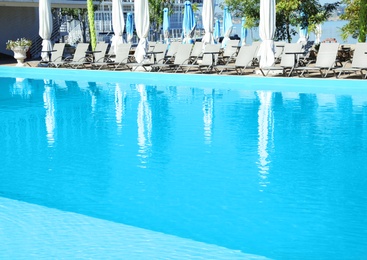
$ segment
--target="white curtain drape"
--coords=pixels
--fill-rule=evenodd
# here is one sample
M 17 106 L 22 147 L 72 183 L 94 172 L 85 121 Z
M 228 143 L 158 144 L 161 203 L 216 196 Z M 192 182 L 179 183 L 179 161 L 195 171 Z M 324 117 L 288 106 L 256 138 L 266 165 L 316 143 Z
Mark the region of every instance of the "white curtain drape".
M 203 45 L 204 49 L 206 44 L 213 44 L 214 42 L 213 32 L 214 30 L 214 4 L 213 0 L 204 0 L 202 10 L 202 19 L 203 27 L 205 31 L 205 35 L 202 39 Z
M 321 41 L 322 30 L 322 26 L 321 24 L 317 24 L 316 26 L 315 33 L 315 44 L 319 44 Z
M 137 62 L 140 63 L 145 59 L 146 53 L 148 49 L 148 43 L 149 25 L 150 27 L 149 18 L 149 9 L 148 0 L 137 0 L 134 2 L 135 18 L 135 26 L 137 35 L 139 38 L 138 46 L 136 48 L 135 53 L 134 55 Z
M 53 23 L 51 9 L 51 0 L 39 0 L 39 34 L 42 39 L 43 39 L 42 44 L 42 49 L 41 56 L 43 60 L 48 60 L 48 54 L 47 52 L 52 50 L 52 45 L 51 38 L 53 26 Z
M 123 12 L 122 5 L 122 0 L 112 0 L 112 23 L 114 34 L 112 38 L 111 47 L 111 51 L 112 49 L 114 53 L 117 53 L 117 49 L 120 44 L 124 43 L 123 37 L 123 33 L 125 25 Z
M 275 19 L 276 15 L 275 10 L 275 0 L 260 0 L 260 17 L 259 34 L 262 41 L 259 50 L 258 55 L 260 58 L 260 62 L 259 64 L 260 68 L 273 65 L 274 61 L 274 44 L 273 39 L 275 31 L 276 26 L 275 25 Z

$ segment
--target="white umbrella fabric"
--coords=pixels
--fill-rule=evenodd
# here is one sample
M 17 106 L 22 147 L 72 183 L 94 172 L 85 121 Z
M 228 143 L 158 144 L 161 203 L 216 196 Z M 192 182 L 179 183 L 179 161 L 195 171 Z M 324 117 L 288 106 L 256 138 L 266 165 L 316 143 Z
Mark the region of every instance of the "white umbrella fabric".
M 112 0 L 112 23 L 114 34 L 112 38 L 111 47 L 111 51 L 112 49 L 114 53 L 117 53 L 117 49 L 120 44 L 124 43 L 123 37 L 123 33 L 125 25 L 123 11 L 122 4 L 122 0 Z
M 274 57 L 274 43 L 273 39 L 275 31 L 276 26 L 275 25 L 275 19 L 276 15 L 275 10 L 275 0 L 260 0 L 260 16 L 259 35 L 262 41 L 259 50 L 258 55 L 260 58 L 259 64 L 260 68 L 271 66 L 274 62 L 275 58 Z
M 51 0 L 39 0 L 39 34 L 42 39 L 43 39 L 42 44 L 42 49 L 41 56 L 43 60 L 48 60 L 49 58 L 49 53 L 52 49 L 51 34 L 52 36 L 53 23 L 51 9 Z
M 150 19 L 149 14 L 149 8 L 148 1 L 146 0 L 136 0 L 134 3 L 135 17 L 134 15 L 135 21 L 135 25 L 137 36 L 139 37 L 139 41 L 137 46 L 135 52 L 134 56 L 137 62 L 140 63 L 144 60 L 149 46 L 148 42 L 149 26 L 150 26 L 149 19 Z
M 202 10 L 202 21 L 205 32 L 205 34 L 203 38 L 202 37 L 203 47 L 204 49 L 206 44 L 214 44 L 213 29 L 214 31 L 214 4 L 213 0 L 204 0 Z
M 228 41 L 233 28 L 233 24 L 231 14 L 230 15 L 227 5 L 225 8 L 224 6 L 223 21 L 223 31 L 224 37 L 222 43 L 222 48 L 226 47 L 226 45 Z
M 323 25 L 319 24 L 317 26 L 316 24 L 315 35 L 315 44 L 319 44 L 321 41 L 322 30 L 322 26 Z

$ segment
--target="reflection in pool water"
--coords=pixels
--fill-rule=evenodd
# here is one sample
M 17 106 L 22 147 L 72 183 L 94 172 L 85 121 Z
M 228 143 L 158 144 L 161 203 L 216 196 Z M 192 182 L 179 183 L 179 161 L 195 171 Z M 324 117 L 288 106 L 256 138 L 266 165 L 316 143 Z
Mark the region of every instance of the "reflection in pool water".
M 83 81 L 50 81 L 27 79 L 18 84 L 15 78 L 2 78 L 0 92 L 0 151 L 1 165 L 0 193 L 2 197 L 146 229 L 243 252 L 279 259 L 358 259 L 366 254 L 367 226 L 365 215 L 367 208 L 365 188 L 367 167 L 365 163 L 367 139 L 366 120 L 367 95 L 349 95 L 310 93 L 298 93 L 292 90 L 280 92 L 260 89 L 255 90 L 185 86 L 87 82 Z

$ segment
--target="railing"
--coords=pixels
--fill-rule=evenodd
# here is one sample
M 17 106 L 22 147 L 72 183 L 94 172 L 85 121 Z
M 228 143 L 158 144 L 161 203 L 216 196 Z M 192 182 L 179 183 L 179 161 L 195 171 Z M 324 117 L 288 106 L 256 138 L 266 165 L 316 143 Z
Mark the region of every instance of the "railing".
M 31 39 L 32 41 L 32 45 L 29 51 L 31 58 L 35 59 L 40 58 L 42 49 L 42 43 L 43 39 L 38 35 Z M 54 19 L 56 18 L 54 16 L 53 23 L 53 31 L 51 37 L 51 41 L 54 42 L 59 40 L 60 38 L 60 29 L 59 31 L 60 25 L 58 19 Z

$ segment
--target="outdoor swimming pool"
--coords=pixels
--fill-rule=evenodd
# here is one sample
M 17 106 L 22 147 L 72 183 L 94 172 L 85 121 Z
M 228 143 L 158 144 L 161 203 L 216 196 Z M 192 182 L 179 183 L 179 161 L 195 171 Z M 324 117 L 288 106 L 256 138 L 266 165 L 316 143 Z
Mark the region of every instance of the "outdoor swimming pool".
M 172 75 L 148 73 L 123 73 L 20 68 L 0 68 L 0 242 L 0 259 L 25 256 L 29 258 L 74 256 L 97 259 L 121 256 L 119 249 L 125 245 L 122 255 L 129 259 L 260 259 L 264 257 L 275 259 L 363 259 L 367 254 L 367 163 L 367 91 L 362 80 L 317 80 L 195 75 Z

